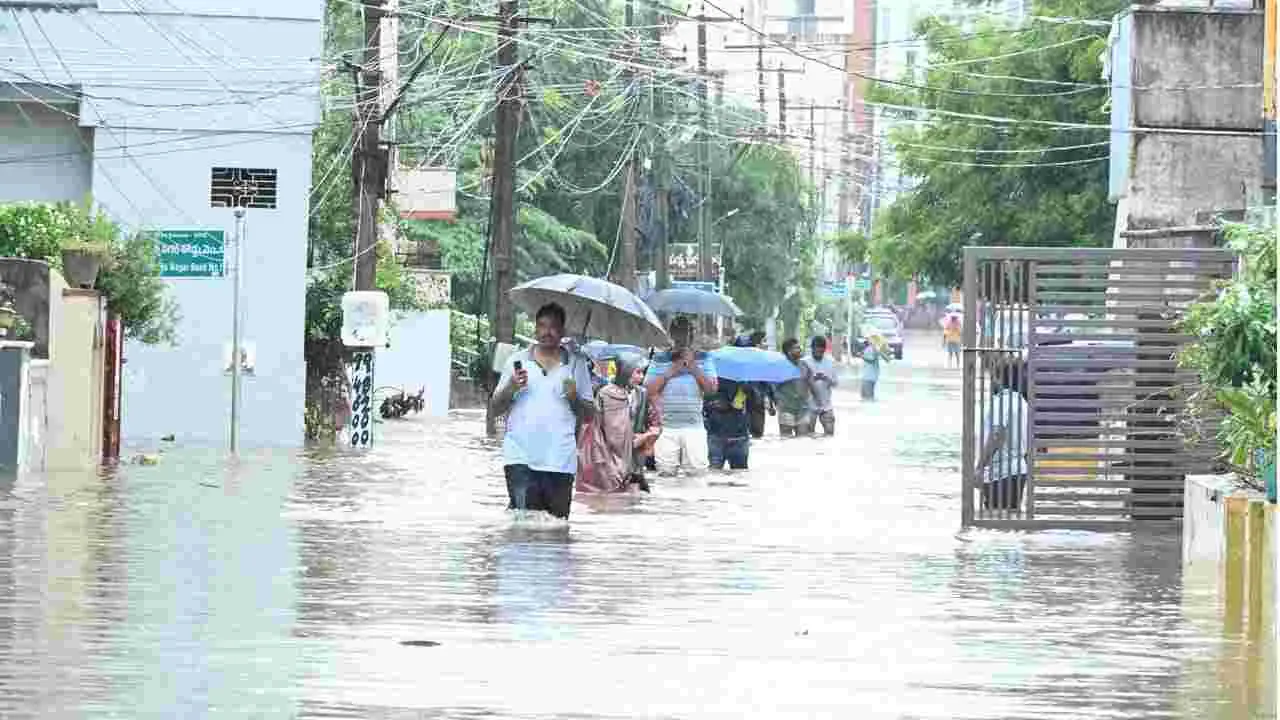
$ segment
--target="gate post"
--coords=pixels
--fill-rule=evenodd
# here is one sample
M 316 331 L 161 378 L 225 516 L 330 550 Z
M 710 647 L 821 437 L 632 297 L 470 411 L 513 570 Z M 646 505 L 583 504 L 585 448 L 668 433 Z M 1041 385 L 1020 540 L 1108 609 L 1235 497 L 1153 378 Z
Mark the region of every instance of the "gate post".
M 976 371 L 976 325 L 977 261 L 974 248 L 966 247 L 963 251 L 963 299 L 964 313 L 962 327 L 962 466 L 961 471 L 962 483 L 961 516 L 962 527 L 969 527 L 973 524 L 974 512 L 974 499 L 972 474 L 975 462 L 975 420 L 974 415 Z
M 1027 520 L 1034 520 L 1035 516 L 1037 447 L 1035 426 L 1036 368 L 1038 352 L 1037 327 L 1038 262 L 1030 261 L 1024 265 L 1026 280 L 1025 288 L 1027 307 L 1027 319 L 1024 376 L 1027 412 L 1026 424 L 1027 436 L 1024 440 L 1025 445 L 1027 476 L 1025 489 L 1026 507 L 1025 516 Z

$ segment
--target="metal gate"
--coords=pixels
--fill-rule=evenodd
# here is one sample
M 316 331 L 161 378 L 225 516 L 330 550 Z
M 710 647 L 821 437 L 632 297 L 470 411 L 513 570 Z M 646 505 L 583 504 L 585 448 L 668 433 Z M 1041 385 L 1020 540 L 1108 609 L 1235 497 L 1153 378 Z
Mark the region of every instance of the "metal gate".
M 1211 441 L 1221 417 L 1195 416 L 1199 433 L 1188 433 L 1188 397 L 1198 387 L 1196 373 L 1179 367 L 1175 354 L 1192 339 L 1179 331 L 1178 322 L 1189 303 L 1214 290 L 1215 281 L 1231 277 L 1236 259 L 1231 251 L 1214 249 L 1113 249 L 969 247 L 964 249 L 963 388 L 964 415 L 962 525 L 1016 529 L 1056 528 L 1102 530 L 1180 524 L 1184 476 L 1209 471 L 1217 450 Z

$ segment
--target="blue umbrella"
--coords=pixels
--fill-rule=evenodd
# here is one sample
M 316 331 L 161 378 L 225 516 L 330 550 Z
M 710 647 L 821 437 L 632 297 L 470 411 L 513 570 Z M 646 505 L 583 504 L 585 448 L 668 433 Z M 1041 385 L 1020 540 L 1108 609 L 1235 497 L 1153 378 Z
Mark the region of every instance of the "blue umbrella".
M 644 357 L 648 355 L 647 351 L 637 346 L 624 344 L 611 344 L 601 340 L 594 340 L 583 345 L 582 349 L 592 360 L 611 359 L 619 358 L 625 355 L 633 355 Z
M 736 317 L 742 314 L 741 310 L 728 298 L 720 294 L 694 288 L 672 288 L 654 292 L 645 299 L 647 303 L 656 313 L 677 314 Z
M 561 274 L 534 279 L 512 288 L 509 294 L 513 302 L 532 316 L 542 305 L 555 302 L 566 310 L 565 333 L 574 336 L 588 336 L 665 347 L 671 342 L 662 324 L 652 310 L 633 293 L 620 286 L 602 279 L 572 274 Z
M 757 382 L 780 383 L 795 379 L 800 377 L 800 369 L 781 353 L 753 348 L 723 347 L 710 353 L 716 367 L 716 373 L 720 377 L 741 382 Z

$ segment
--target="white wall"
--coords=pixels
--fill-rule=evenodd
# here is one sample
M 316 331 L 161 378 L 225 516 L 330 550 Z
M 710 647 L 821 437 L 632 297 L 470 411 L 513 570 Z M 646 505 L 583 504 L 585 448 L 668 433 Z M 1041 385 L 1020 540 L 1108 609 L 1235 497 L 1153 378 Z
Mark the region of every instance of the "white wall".
M 310 179 L 310 139 L 303 136 L 280 136 L 219 148 L 180 152 L 149 158 L 142 169 L 121 158 L 98 162 L 95 183 L 99 200 L 122 215 L 150 217 L 154 226 L 223 228 L 228 242 L 227 263 L 230 267 L 235 223 L 230 209 L 208 207 L 208 168 L 215 165 L 277 167 L 279 174 L 278 209 L 246 211 L 243 289 L 243 338 L 256 347 L 256 373 L 244 379 L 241 437 L 245 445 L 298 443 L 301 439 L 305 381 L 302 339 L 305 292 L 305 221 Z M 222 278 L 183 278 L 168 281 L 182 312 L 178 350 L 127 343 L 125 355 L 122 435 L 126 442 L 174 433 L 180 441 L 217 445 L 227 437 L 231 379 L 223 373 L 224 345 L 231 341 L 233 289 L 230 274 Z M 138 133 L 142 141 L 164 137 L 155 133 Z
M 416 393 L 421 388 L 425 388 L 426 407 L 423 413 L 432 417 L 442 418 L 448 415 L 450 395 L 450 345 L 449 341 L 450 313 L 447 309 L 408 314 L 396 320 L 390 334 L 390 348 L 377 350 L 375 367 L 375 381 L 378 386 L 394 386 L 403 388 L 409 394 Z
M 323 0 L 274 0 L 270 3 L 223 0 L 99 0 L 99 10 L 57 13 L 19 10 L 0 21 L 0 86 L 31 80 L 62 84 L 61 91 L 81 98 L 77 113 L 93 148 L 91 184 L 95 199 L 115 218 L 128 226 L 155 229 L 225 229 L 231 261 L 232 211 L 209 206 L 210 168 L 214 166 L 276 168 L 280 177 L 276 210 L 248 210 L 243 303 L 245 340 L 256 345 L 257 373 L 245 379 L 241 440 L 245 446 L 301 443 L 304 394 L 303 335 L 306 237 L 311 168 L 311 132 L 317 122 Z M 122 428 L 125 443 L 156 439 L 171 432 L 187 443 L 216 446 L 227 441 L 230 381 L 223 373 L 223 347 L 231 338 L 232 285 L 229 278 L 168 280 L 182 316 L 177 349 L 126 344 Z M 70 172 L 28 199 L 75 199 L 76 173 Z M 6 199 L 6 181 L 0 181 L 0 201 Z M 37 148 L 30 142 L 21 150 L 34 155 Z

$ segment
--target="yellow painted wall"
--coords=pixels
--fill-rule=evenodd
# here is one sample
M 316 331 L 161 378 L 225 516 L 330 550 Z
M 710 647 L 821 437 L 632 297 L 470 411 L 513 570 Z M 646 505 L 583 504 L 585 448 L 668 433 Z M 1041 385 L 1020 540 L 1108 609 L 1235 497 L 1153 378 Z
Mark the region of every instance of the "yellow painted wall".
M 104 300 L 96 291 L 67 289 L 62 292 L 60 313 L 54 333 L 58 339 L 56 352 L 51 359 L 49 386 L 47 463 L 50 470 L 80 469 L 97 465 L 101 460 L 103 400 L 103 367 L 105 360 L 104 332 L 102 327 Z
M 1276 614 L 1275 535 L 1278 530 L 1276 507 L 1253 495 L 1228 491 L 1210 502 L 1198 502 L 1204 513 L 1188 512 L 1183 533 L 1204 529 L 1193 562 L 1184 565 L 1183 611 L 1186 618 L 1201 631 L 1220 638 L 1212 651 L 1186 659 L 1184 670 L 1183 708 L 1189 717 L 1202 717 L 1208 720 L 1246 720 L 1275 716 L 1277 691 L 1275 628 Z M 1189 511 L 1197 501 L 1189 496 Z

